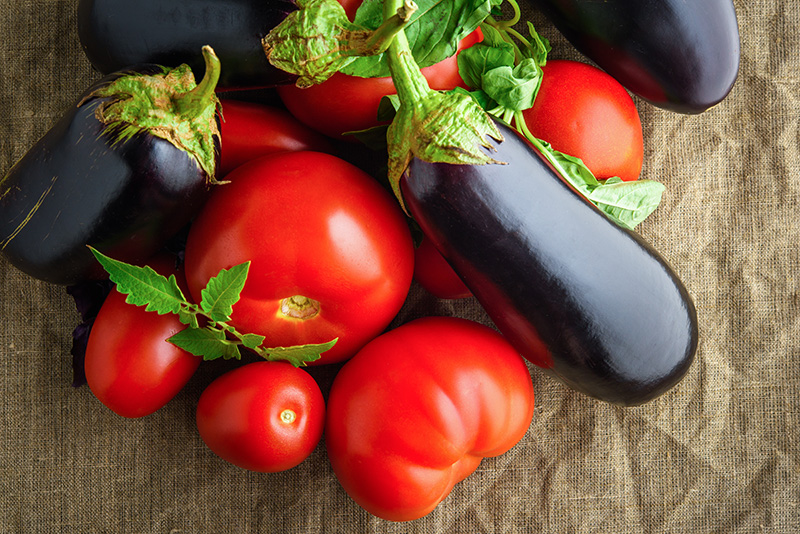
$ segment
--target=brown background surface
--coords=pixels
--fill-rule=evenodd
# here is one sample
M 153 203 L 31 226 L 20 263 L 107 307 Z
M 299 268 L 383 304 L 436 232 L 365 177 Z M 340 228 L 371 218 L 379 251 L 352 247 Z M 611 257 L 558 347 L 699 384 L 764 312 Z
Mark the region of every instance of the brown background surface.
M 193 427 L 193 407 L 204 385 L 225 366 L 205 365 L 183 392 L 163 410 L 141 420 L 123 420 L 98 403 L 87 388 L 71 388 L 70 333 L 79 316 L 64 289 L 34 281 L 0 261 L 0 533 L 257 533 L 274 532 L 499 533 L 503 532 L 580 533 L 800 533 L 800 296 L 798 292 L 800 118 L 800 14 L 791 0 L 737 0 L 743 55 L 738 83 L 725 103 L 699 116 L 675 115 L 637 101 L 645 127 L 645 177 L 662 181 L 667 187 L 662 206 L 639 230 L 671 262 L 695 298 L 702 334 L 697 360 L 685 380 L 669 394 L 643 407 L 622 409 L 581 397 L 533 369 L 538 406 L 528 435 L 506 455 L 486 461 L 431 514 L 413 523 L 394 524 L 368 516 L 343 492 L 328 464 L 323 445 L 301 466 L 281 474 L 252 474 L 226 464 L 207 450 Z M 0 7 L 0 170 L 2 174 L 47 130 L 61 112 L 96 75 L 82 55 L 75 31 L 75 0 L 1 0 Z M 475 302 L 437 303 L 415 286 L 396 324 L 423 314 L 451 314 L 487 321 Z M 555 45 L 551 58 L 579 56 L 535 13 L 530 17 Z M 314 371 L 324 389 L 330 383 L 333 369 Z

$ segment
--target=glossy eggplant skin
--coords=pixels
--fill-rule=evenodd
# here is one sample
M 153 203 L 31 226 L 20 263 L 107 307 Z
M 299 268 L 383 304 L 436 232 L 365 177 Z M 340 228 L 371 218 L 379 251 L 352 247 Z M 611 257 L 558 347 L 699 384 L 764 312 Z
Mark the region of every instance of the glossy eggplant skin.
M 14 165 L 0 182 L 0 253 L 13 265 L 35 278 L 55 284 L 71 285 L 90 279 L 103 277 L 102 270 L 86 245 L 91 245 L 109 256 L 131 263 L 142 262 L 163 247 L 168 240 L 182 229 L 201 208 L 209 192 L 208 176 L 187 153 L 167 141 L 147 133 L 139 133 L 125 141 L 117 142 L 104 131 L 105 126 L 95 117 L 95 109 L 105 99 L 87 96 L 119 75 L 113 74 L 92 85 L 44 136 Z M 143 73 L 159 73 L 159 67 L 136 69 Z
M 511 129 L 500 124 L 504 139 L 490 155 L 505 164 L 455 165 L 412 160 L 400 184 L 408 211 L 473 293 L 499 330 L 524 357 L 545 369 L 576 390 L 595 398 L 620 405 L 638 405 L 661 395 L 675 385 L 691 366 L 698 342 L 697 316 L 691 297 L 665 260 L 636 233 L 616 225 L 557 176 L 545 160 Z
M 529 0 L 532 5 L 541 11 L 576 48 L 633 93 L 664 109 L 689 114 L 700 113 L 722 101 L 732 89 L 738 74 L 740 55 L 740 39 L 736 13 L 732 0 Z
M 294 82 L 295 77 L 272 66 L 267 59 L 260 40 L 298 6 L 292 0 L 80 0 L 78 4 L 78 35 L 85 54 L 95 68 L 105 75 L 134 65 L 150 63 L 173 67 L 187 63 L 199 80 L 204 72 L 204 63 L 200 50 L 205 45 L 211 45 L 222 63 L 222 72 L 217 86 L 220 90 L 271 87 Z

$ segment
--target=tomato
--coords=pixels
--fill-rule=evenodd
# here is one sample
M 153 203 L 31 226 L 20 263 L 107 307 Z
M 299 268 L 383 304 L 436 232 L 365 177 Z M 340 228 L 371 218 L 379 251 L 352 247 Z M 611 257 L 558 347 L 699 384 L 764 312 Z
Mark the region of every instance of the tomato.
M 396 93 L 391 77 L 365 78 L 336 73 L 323 83 L 302 89 L 292 85 L 282 86 L 277 89 L 279 96 L 291 114 L 310 127 L 330 137 L 339 138 L 346 132 L 362 130 L 378 125 L 377 114 L 380 101 L 383 97 Z M 448 90 L 457 87 L 466 87 L 458 73 L 457 54 L 435 64 L 424 68 L 422 72 L 431 87 L 438 90 Z M 484 37 L 478 28 L 459 43 L 459 51 L 480 41 Z M 346 12 L 352 17 L 361 0 L 339 0 L 344 5 Z
M 523 112 L 526 123 L 534 136 L 548 142 L 558 151 L 580 158 L 598 179 L 606 179 L 615 176 L 627 181 L 637 179 L 641 173 L 643 160 L 643 136 L 641 123 L 636 106 L 625 88 L 609 75 L 594 66 L 570 60 L 550 60 L 544 66 L 541 86 L 532 108 Z
M 231 316 L 231 323 L 242 331 L 267 336 L 267 347 L 339 341 L 315 363 L 329 363 L 349 358 L 362 346 L 385 329 L 401 308 L 409 291 L 413 274 L 413 245 L 405 217 L 396 201 L 375 179 L 351 164 L 331 155 L 313 152 L 286 152 L 257 159 L 237 168 L 228 177 L 230 183 L 216 188 L 189 232 L 185 256 L 186 274 L 191 293 L 197 299 L 209 278 L 224 269 L 250 260 L 249 275 Z
M 220 126 L 221 148 L 218 176 L 223 177 L 239 165 L 257 157 L 271 153 L 283 151 L 315 150 L 329 153 L 333 150 L 328 140 L 318 133 L 304 125 L 283 109 L 265 105 L 228 99 L 223 99 Z
M 202 360 L 170 343 L 166 340 L 185 327 L 174 314 L 159 315 L 144 308 L 126 303 L 126 296 L 113 289 L 105 299 L 91 328 L 85 355 L 85 369 L 87 384 L 94 395 L 106 406 L 119 415 L 130 418 L 146 416 L 160 409 L 180 391 L 193 375 Z M 174 270 L 174 263 L 165 258 L 159 257 L 148 264 L 163 275 L 174 274 L 187 293 L 182 273 Z
M 208 447 L 221 458 L 244 469 L 261 472 L 275 472 L 287 470 L 299 464 L 311 454 L 321 439 L 324 426 L 325 406 L 320 388 L 308 373 L 285 362 L 260 361 L 239 367 L 216 378 L 201 394 L 196 411 L 196 421 L 199 434 Z
M 427 237 L 423 239 L 415 251 L 414 272 L 414 278 L 423 288 L 434 296 L 441 299 L 458 299 L 470 297 L 472 293 Z
M 500 455 L 512 448 L 525 434 L 531 423 L 534 406 L 534 396 L 530 373 L 522 358 L 499 333 L 484 325 L 455 317 L 428 317 L 409 322 L 376 338 L 344 365 L 333 381 L 328 399 L 326 423 L 326 447 L 333 470 L 345 491 L 362 507 L 375 516 L 394 521 L 414 520 L 428 514 L 449 494 L 453 487 L 476 469 L 482 458 Z

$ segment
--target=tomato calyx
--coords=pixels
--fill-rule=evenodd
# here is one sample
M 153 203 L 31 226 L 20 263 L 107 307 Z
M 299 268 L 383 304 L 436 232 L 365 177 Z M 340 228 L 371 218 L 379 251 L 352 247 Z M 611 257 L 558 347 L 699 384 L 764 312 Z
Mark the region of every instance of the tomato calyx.
M 280 301 L 280 313 L 289 318 L 303 320 L 310 319 L 317 316 L 320 312 L 321 302 L 301 295 L 296 295 L 291 297 L 285 298 Z

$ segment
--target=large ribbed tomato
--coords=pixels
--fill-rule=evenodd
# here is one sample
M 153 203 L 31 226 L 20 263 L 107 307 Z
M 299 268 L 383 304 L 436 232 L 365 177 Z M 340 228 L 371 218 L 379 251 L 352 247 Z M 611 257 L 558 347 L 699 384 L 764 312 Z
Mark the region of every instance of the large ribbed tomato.
M 357 503 L 373 515 L 393 521 L 413 520 L 428 514 L 449 494 L 453 487 L 476 469 L 482 458 L 504 454 L 523 437 L 530 425 L 534 407 L 534 394 L 529 371 L 523 359 L 500 334 L 485 325 L 453 317 L 428 317 L 409 322 L 376 338 L 344 365 L 334 380 L 328 399 L 326 426 L 326 447 L 334 472 L 345 490 Z
M 197 300 L 207 281 L 219 271 L 247 261 L 251 262 L 247 279 L 239 301 L 234 305 L 230 323 L 242 331 L 266 336 L 266 346 L 285 346 L 327 342 L 338 337 L 338 343 L 317 362 L 328 363 L 346 359 L 386 328 L 402 306 L 409 290 L 413 273 L 413 246 L 406 219 L 396 201 L 375 179 L 353 165 L 331 155 L 314 152 L 287 152 L 255 159 L 237 168 L 226 177 L 231 182 L 217 187 L 190 230 L 186 246 L 185 267 L 190 292 Z

